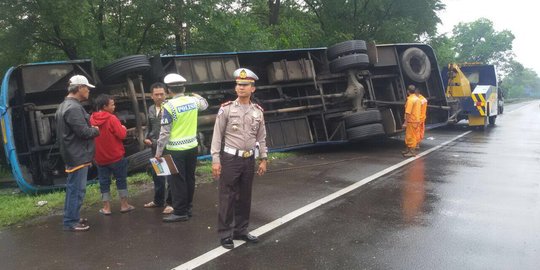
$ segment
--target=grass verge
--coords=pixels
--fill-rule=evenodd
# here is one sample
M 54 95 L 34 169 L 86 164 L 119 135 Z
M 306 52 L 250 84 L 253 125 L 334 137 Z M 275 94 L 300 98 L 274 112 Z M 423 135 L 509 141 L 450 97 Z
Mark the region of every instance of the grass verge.
M 29 221 L 37 217 L 58 214 L 62 212 L 64 204 L 65 195 L 65 191 L 56 191 L 48 193 L 35 195 L 30 195 L 18 192 L 3 192 L 0 196 L 0 228 Z M 130 194 L 135 195 L 146 189 L 144 184 L 152 182 L 151 177 L 145 173 L 138 173 L 128 177 L 128 183 Z M 87 185 L 86 194 L 83 207 L 87 207 L 99 203 L 101 197 L 98 183 Z M 112 194 L 116 194 L 116 190 L 115 185 L 111 185 L 111 190 Z M 38 202 L 47 202 L 43 206 L 38 206 Z

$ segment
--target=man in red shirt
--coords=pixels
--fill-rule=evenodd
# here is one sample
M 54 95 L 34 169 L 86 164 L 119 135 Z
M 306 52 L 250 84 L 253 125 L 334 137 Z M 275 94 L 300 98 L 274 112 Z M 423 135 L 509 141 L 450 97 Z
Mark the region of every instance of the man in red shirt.
M 97 126 L 100 130 L 100 134 L 95 140 L 96 149 L 95 160 L 97 165 L 98 175 L 103 204 L 103 208 L 99 212 L 104 215 L 111 215 L 111 209 L 110 203 L 111 197 L 110 190 L 111 180 L 111 174 L 115 175 L 117 188 L 121 202 L 120 213 L 126 213 L 134 209 L 133 205 L 128 204 L 127 197 L 128 197 L 127 184 L 127 160 L 124 156 L 125 152 L 123 141 L 127 134 L 126 127 L 121 124 L 118 118 L 114 115 L 115 105 L 113 97 L 108 95 L 102 94 L 96 98 L 95 102 L 97 111 L 91 115 L 90 121 L 93 126 Z

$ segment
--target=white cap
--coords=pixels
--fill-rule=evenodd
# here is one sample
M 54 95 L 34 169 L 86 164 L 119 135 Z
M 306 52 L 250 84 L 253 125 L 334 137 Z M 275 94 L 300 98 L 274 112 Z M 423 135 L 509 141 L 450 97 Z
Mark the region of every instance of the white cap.
M 187 80 L 182 76 L 178 74 L 174 73 L 170 73 L 164 77 L 164 83 L 168 85 L 171 84 L 175 85 L 179 85 L 184 84 Z
M 237 83 L 240 84 L 248 84 L 253 83 L 260 78 L 252 71 L 246 68 L 240 68 L 236 70 L 235 70 L 233 74 L 233 77 L 235 77 Z
M 88 79 L 84 76 L 80 75 L 76 75 L 72 77 L 71 77 L 69 81 L 69 85 L 85 85 L 90 88 L 95 88 L 95 86 L 89 83 Z

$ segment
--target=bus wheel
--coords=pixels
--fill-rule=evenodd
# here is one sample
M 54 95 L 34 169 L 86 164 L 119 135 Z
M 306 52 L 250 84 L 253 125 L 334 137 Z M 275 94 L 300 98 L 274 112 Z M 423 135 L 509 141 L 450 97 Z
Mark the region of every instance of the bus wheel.
M 425 52 L 418 48 L 409 48 L 404 51 L 401 58 L 402 62 L 401 64 L 404 72 L 409 78 L 417 82 L 424 82 L 430 77 L 431 71 L 431 64 L 429 59 Z
M 341 42 L 327 48 L 327 58 L 330 62 L 331 61 L 345 55 L 359 53 L 366 53 L 367 49 L 366 42 L 362 40 L 348 40 L 350 41 Z
M 134 55 L 121 58 L 106 66 L 102 68 L 99 72 L 101 80 L 106 83 L 116 83 L 125 81 L 125 76 L 131 73 L 143 72 L 151 68 L 151 64 L 146 55 Z
M 337 73 L 353 68 L 364 69 L 369 66 L 369 59 L 367 54 L 351 54 L 336 59 L 331 61 L 329 66 L 332 73 Z

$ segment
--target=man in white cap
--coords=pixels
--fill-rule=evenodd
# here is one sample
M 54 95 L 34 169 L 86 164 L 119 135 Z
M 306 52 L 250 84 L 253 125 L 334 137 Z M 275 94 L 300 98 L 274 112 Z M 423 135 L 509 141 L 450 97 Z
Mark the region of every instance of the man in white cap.
M 218 230 L 221 245 L 225 248 L 230 249 L 234 248 L 233 239 L 254 243 L 258 242 L 258 238 L 248 232 L 251 203 L 252 186 L 255 170 L 255 152 L 256 144 L 259 143 L 260 161 L 257 171 L 258 175 L 263 175 L 266 171 L 267 150 L 265 138 L 266 134 L 263 110 L 260 106 L 251 102 L 251 96 L 255 91 L 255 81 L 259 79 L 256 74 L 247 68 L 239 68 L 232 74 L 236 79 L 235 90 L 238 98 L 232 102 L 223 103 L 217 114 L 211 146 L 213 176 L 219 179 L 219 199 Z
M 92 163 L 95 151 L 94 140 L 99 134 L 99 128 L 90 126 L 89 115 L 80 103 L 88 99 L 90 88 L 95 88 L 95 86 L 89 83 L 86 77 L 80 75 L 76 75 L 70 78 L 68 89 L 68 94 L 64 101 L 60 104 L 56 112 L 56 127 L 57 141 L 60 149 L 60 153 L 64 161 L 67 175 L 65 204 L 64 209 L 63 228 L 67 231 L 87 231 L 89 228 L 86 219 L 80 219 L 80 210 L 85 196 L 88 170 Z
M 198 111 L 205 110 L 208 106 L 207 101 L 199 95 L 192 93 L 191 96 L 184 95 L 186 79 L 180 75 L 172 73 L 165 76 L 164 82 L 175 96 L 163 104 L 163 109 L 160 134 L 157 143 L 155 158 L 160 160 L 163 153 L 171 155 L 177 168 L 179 173 L 167 177 L 171 190 L 172 204 L 174 211 L 171 215 L 163 218 L 163 222 L 170 222 L 187 221 L 192 215 L 192 205 L 195 186 L 195 171 L 198 151 L 197 150 L 198 143 L 197 138 L 197 125 Z

